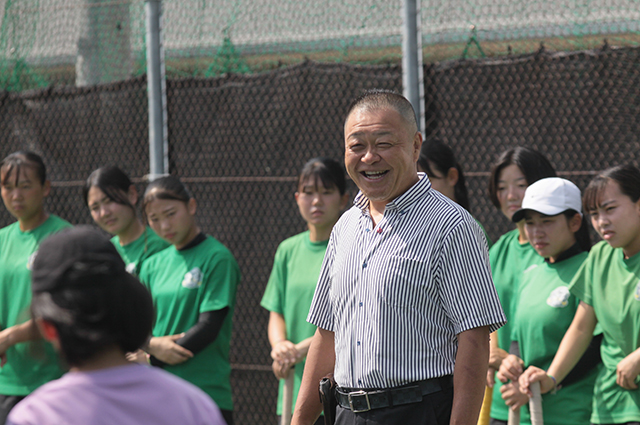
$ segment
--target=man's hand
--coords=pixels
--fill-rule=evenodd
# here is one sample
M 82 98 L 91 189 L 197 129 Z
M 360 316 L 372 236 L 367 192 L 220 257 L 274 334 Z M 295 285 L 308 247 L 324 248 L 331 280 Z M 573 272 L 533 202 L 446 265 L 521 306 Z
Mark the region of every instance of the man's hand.
M 637 350 L 627 356 L 617 364 L 616 372 L 617 376 L 616 383 L 623 388 L 629 390 L 634 390 L 638 388 L 638 386 L 635 381 L 640 373 L 640 355 Z
M 151 338 L 147 352 L 163 362 L 172 365 L 178 364 L 188 360 L 194 356 L 192 352 L 174 342 L 183 337 L 184 333 L 180 334 Z

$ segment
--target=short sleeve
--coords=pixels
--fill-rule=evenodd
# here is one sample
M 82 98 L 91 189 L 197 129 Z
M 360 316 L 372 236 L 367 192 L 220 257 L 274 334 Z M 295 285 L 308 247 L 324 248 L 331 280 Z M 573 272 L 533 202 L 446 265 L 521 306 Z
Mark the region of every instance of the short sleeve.
M 285 293 L 287 281 L 287 260 L 285 251 L 282 245 L 282 243 L 278 248 L 275 255 L 273 267 L 260 305 L 269 311 L 281 314 L 284 314 Z
M 330 237 L 330 238 L 322 265 L 318 282 L 313 298 L 307 321 L 312 324 L 322 329 L 330 331 L 334 331 L 333 315 L 333 311 L 330 298 L 331 283 L 331 279 L 334 273 L 333 268 L 335 253 L 335 235 L 336 233 L 335 228 Z
M 581 266 L 569 285 L 570 292 L 580 300 L 593 307 L 592 294 L 592 282 L 593 258 L 591 252 L 586 261 Z
M 215 253 L 212 262 L 207 268 L 204 278 L 202 291 L 203 295 L 198 309 L 199 313 L 210 311 L 220 310 L 226 307 L 232 307 L 234 303 L 237 286 L 239 279 L 239 271 L 237 263 L 231 254 L 225 249 Z
M 150 291 L 150 287 L 149 283 L 150 279 L 150 269 L 152 261 L 145 261 L 142 265 L 139 273 L 138 278 L 143 285 Z
M 481 229 L 471 218 L 456 225 L 443 241 L 441 260 L 438 268 L 442 271 L 439 281 L 443 307 L 457 334 L 470 329 L 485 326 L 489 326 L 492 333 L 506 323 L 505 317 L 492 281 L 488 256 Z

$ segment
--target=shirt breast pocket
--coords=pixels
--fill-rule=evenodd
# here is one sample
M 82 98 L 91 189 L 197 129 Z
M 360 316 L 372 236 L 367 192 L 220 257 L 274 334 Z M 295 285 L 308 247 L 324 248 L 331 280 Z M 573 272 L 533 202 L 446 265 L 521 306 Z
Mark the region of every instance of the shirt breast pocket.
M 424 297 L 429 279 L 426 263 L 410 258 L 395 256 L 390 256 L 387 262 L 381 269 L 380 277 L 377 281 L 377 289 L 380 300 L 387 305 L 407 308 L 414 307 L 419 304 Z

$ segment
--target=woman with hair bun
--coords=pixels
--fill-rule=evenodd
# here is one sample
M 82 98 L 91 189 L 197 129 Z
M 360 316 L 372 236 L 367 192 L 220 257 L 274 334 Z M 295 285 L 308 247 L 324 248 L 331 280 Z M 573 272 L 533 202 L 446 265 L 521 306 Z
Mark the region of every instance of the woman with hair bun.
M 151 364 L 160 367 L 198 386 L 218 404 L 228 425 L 233 424 L 229 354 L 233 314 L 239 277 L 238 265 L 229 250 L 216 239 L 201 232 L 195 220 L 197 202 L 177 177 L 169 176 L 155 180 L 148 185 L 143 199 L 143 210 L 150 226 L 161 238 L 172 245 L 143 262 L 140 278 L 150 291 L 155 305 L 157 319 L 153 329 L 152 337 L 146 349 L 151 356 Z
M 127 361 L 125 353 L 137 350 L 147 341 L 153 322 L 153 305 L 149 293 L 138 280 L 127 272 L 123 261 L 112 244 L 97 230 L 87 225 L 64 230 L 43 242 L 34 262 L 32 285 L 33 297 L 31 309 L 33 318 L 43 337 L 53 344 L 70 366 L 70 371 L 61 378 L 44 385 L 18 404 L 8 417 L 7 425 L 86 425 L 136 425 L 146 423 L 157 425 L 200 425 L 204 424 L 223 425 L 221 414 L 209 397 L 196 387 L 167 373 Z

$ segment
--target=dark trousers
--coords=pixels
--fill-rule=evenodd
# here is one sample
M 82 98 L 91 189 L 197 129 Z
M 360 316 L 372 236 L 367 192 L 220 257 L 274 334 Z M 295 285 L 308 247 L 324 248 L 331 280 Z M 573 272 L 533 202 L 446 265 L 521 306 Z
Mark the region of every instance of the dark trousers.
M 314 424 L 315 425 L 324 425 L 325 421 L 324 420 L 324 416 L 321 415 L 316 421 Z M 280 425 L 282 420 L 282 417 L 279 415 L 277 415 L 277 425 Z
M 0 395 L 0 425 L 4 425 L 11 409 L 20 401 L 26 397 L 24 396 L 16 396 Z
M 338 405 L 335 425 L 448 425 L 450 421 L 453 398 L 453 388 L 448 388 L 425 396 L 421 402 L 404 405 L 372 410 L 365 412 L 355 413 Z

